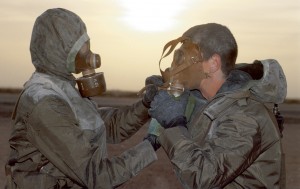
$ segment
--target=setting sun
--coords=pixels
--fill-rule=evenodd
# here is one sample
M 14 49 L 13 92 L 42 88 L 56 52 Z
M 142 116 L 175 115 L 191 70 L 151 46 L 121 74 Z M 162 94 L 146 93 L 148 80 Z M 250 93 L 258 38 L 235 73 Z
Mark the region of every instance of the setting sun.
M 167 0 L 163 1 L 159 0 L 120 0 L 121 5 L 124 9 L 124 14 L 121 19 L 124 22 L 133 28 L 137 30 L 148 32 L 154 32 L 165 31 L 172 28 L 176 23 L 176 16 L 178 16 L 181 11 L 185 8 L 183 0 L 176 0 L 178 1 L 171 0 Z
M 2 44 L 0 48 L 2 65 L 0 79 L 0 87 L 15 88 L 21 88 L 26 80 L 30 77 L 35 68 L 32 64 L 29 47 L 32 29 L 36 18 L 47 9 L 57 7 L 65 8 L 79 15 L 86 24 L 89 36 L 92 42 L 92 50 L 101 55 L 102 65 L 98 70 L 105 73 L 108 90 L 114 90 L 139 91 L 144 85 L 145 78 L 150 75 L 160 74 L 158 67 L 158 62 L 164 45 L 169 41 L 178 37 L 190 27 L 211 22 L 219 23 L 228 26 L 235 36 L 239 47 L 238 63 L 244 63 L 271 58 L 276 59 L 283 67 L 288 83 L 288 98 L 300 99 L 299 78 L 300 63 L 298 64 L 300 57 L 299 49 L 300 39 L 300 22 L 299 15 L 300 7 L 299 0 L 294 0 L 283 2 L 271 0 L 262 1 L 256 0 L 246 1 L 230 0 L 226 1 L 222 0 L 205 1 L 201 0 L 116 0 L 112 1 L 98 0 L 79 1 L 75 3 L 71 0 L 45 0 L 41 2 L 37 0 L 26 0 L 26 6 L 21 6 L 14 1 L 2 0 L 0 4 L 1 10 L 0 25 L 5 26 L 1 31 L 0 39 Z M 169 66 L 172 60 L 172 56 L 168 56 L 162 63 L 161 68 L 164 69 Z

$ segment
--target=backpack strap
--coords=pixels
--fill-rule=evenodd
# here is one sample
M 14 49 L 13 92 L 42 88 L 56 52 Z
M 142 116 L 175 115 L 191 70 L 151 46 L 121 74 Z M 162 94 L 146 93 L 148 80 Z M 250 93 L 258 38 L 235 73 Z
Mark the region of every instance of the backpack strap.
M 275 116 L 278 126 L 280 132 L 281 138 L 283 137 L 284 123 L 284 118 L 280 113 L 278 104 L 275 103 L 273 107 L 273 113 Z
M 191 94 L 189 96 L 187 105 L 185 110 L 185 114 L 187 121 L 189 121 L 194 110 L 196 101 L 195 97 Z
M 13 120 L 15 120 L 17 111 L 17 108 L 21 97 L 25 90 L 24 88 L 19 95 L 19 96 L 13 110 L 11 118 Z

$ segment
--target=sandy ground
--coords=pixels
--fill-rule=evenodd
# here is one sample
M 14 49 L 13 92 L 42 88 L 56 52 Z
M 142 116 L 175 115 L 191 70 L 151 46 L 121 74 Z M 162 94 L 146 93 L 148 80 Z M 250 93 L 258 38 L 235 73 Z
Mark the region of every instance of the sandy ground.
M 283 141 L 283 145 L 286 156 L 286 171 L 287 189 L 300 189 L 300 142 L 299 138 L 300 132 L 300 103 L 288 104 L 287 103 L 280 106 L 281 113 L 285 118 L 285 125 Z M 118 188 L 120 189 L 138 189 L 142 188 L 147 189 L 182 189 L 173 172 L 170 162 L 162 149 L 158 149 L 157 153 L 159 160 L 155 162 L 143 170 L 135 177 Z M 4 186 L 5 181 L 4 166 L 5 163 L 9 154 L 9 147 L 8 142 L 11 126 L 10 116 L 17 98 L 17 94 L 4 93 L 0 93 L 0 168 L 0 187 Z M 108 150 L 110 155 L 116 155 L 128 148 L 140 142 L 145 135 L 147 127 L 146 125 L 130 139 L 118 145 L 109 145 Z M 103 106 L 115 106 L 131 104 L 137 100 L 136 98 L 116 98 L 103 97 L 94 99 Z

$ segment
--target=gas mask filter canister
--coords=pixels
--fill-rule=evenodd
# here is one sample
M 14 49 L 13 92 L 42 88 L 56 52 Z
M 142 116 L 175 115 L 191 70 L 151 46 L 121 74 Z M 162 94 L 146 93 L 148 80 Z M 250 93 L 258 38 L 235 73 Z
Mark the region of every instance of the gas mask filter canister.
M 76 59 L 80 59 L 76 62 L 76 70 L 81 71 L 83 76 L 76 79 L 76 82 L 78 86 L 79 91 L 83 97 L 90 97 L 100 95 L 106 91 L 106 85 L 103 72 L 95 73 L 95 69 L 100 67 L 101 63 L 101 61 L 100 56 L 89 51 L 89 52 L 81 62 L 80 60 L 81 59 L 76 57 Z

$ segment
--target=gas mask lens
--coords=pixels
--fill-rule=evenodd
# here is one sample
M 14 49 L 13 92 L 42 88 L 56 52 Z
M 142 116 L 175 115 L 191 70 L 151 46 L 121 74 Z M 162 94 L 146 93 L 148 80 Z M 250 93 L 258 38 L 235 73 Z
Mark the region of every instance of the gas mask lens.
M 179 65 L 183 64 L 185 60 L 184 53 L 181 49 L 178 49 L 174 51 L 173 62 L 175 65 Z

